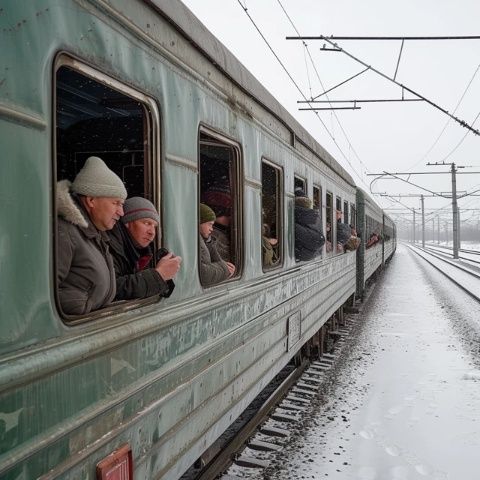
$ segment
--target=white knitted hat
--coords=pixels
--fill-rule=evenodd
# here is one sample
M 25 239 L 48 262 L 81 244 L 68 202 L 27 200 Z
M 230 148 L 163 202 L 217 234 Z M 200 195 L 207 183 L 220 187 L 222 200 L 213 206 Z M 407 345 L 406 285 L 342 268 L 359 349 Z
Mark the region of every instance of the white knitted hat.
M 87 196 L 96 197 L 106 197 L 127 199 L 127 192 L 122 180 L 114 172 L 109 169 L 101 158 L 92 156 L 87 159 L 83 167 L 78 173 L 71 186 L 71 190 L 76 193 Z

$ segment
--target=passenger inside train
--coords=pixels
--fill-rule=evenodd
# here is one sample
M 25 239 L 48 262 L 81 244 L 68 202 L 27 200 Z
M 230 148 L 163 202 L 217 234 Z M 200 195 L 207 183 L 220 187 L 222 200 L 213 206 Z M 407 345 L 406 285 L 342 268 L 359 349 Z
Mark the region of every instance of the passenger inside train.
M 272 269 L 281 265 L 282 243 L 282 234 L 281 230 L 282 220 L 282 171 L 275 165 L 263 159 L 262 164 L 262 191 L 261 195 L 262 201 L 262 209 L 261 216 L 262 226 L 261 235 L 262 257 L 262 266 L 264 270 Z
M 182 258 L 164 249 L 160 249 L 154 259 L 152 247 L 160 219 L 157 210 L 149 200 L 141 197 L 131 197 L 125 201 L 123 218 L 108 233 L 110 240 L 110 250 L 113 257 L 116 279 L 116 300 L 140 299 L 156 295 L 169 298 L 175 286 L 173 280 L 179 270 Z
M 215 221 L 211 235 L 215 240 L 217 253 L 223 261 L 233 265 L 234 269 L 233 275 L 238 275 L 240 272 L 242 248 L 241 231 L 241 221 L 239 210 L 240 196 L 238 192 L 239 177 L 241 172 L 238 147 L 207 133 L 201 132 L 199 145 L 200 153 L 200 196 L 200 202 L 208 206 L 215 213 Z M 201 242 L 199 246 L 200 251 L 203 246 Z
M 366 244 L 366 249 L 370 248 L 380 241 L 380 237 L 381 238 L 376 232 L 373 232 L 370 236 Z
M 212 237 L 216 239 L 216 247 L 219 254 L 222 259 L 227 262 L 231 262 L 232 260 L 230 241 L 231 233 L 230 229 L 231 219 L 231 198 L 229 190 L 225 185 L 215 185 L 212 189 L 205 192 L 202 196 L 202 201 L 214 211 L 216 217 L 212 233 Z
M 235 271 L 235 265 L 230 262 L 225 262 L 220 256 L 216 248 L 217 240 L 212 234 L 216 217 L 214 211 L 206 204 L 200 203 L 199 208 L 199 247 L 200 245 L 199 262 L 200 278 L 203 285 L 208 286 L 214 285 L 228 279 L 234 275 Z
M 351 225 L 342 222 L 342 210 L 336 210 L 337 226 L 337 251 L 341 252 L 352 251 L 357 249 L 360 244 L 360 239 L 356 236 L 356 231 Z
M 108 250 L 108 239 L 106 231 L 112 229 L 124 213 L 123 204 L 127 196 L 127 191 L 121 179 L 105 165 L 102 159 L 93 156 L 88 158 L 72 183 L 67 180 L 59 181 L 57 187 L 58 240 L 57 257 L 57 276 L 59 304 L 65 315 L 82 315 L 101 308 L 109 304 L 115 299 L 116 285 L 113 259 Z
M 302 190 L 296 188 L 295 193 L 295 205 L 294 209 L 295 223 L 295 253 L 296 261 L 307 261 L 321 255 L 322 249 L 325 242 L 325 238 L 322 232 L 320 217 L 318 210 L 312 209 L 312 200 L 308 198 Z

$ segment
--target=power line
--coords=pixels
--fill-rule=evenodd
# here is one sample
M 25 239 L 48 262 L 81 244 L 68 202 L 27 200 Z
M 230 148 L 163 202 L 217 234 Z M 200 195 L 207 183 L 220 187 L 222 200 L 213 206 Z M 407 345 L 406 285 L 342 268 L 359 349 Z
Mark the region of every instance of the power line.
M 368 67 L 374 72 L 412 94 L 424 100 L 432 106 L 451 118 L 464 127 L 468 129 L 477 135 L 480 135 L 479 131 L 475 129 L 464 121 L 451 114 L 445 109 L 421 94 L 398 82 L 394 79 L 383 73 L 377 69 L 367 64 L 358 58 L 348 52 L 324 36 L 310 37 L 299 36 L 297 37 L 286 37 L 287 40 L 323 39 L 352 59 L 366 67 Z
M 448 40 L 476 40 L 480 39 L 480 36 L 333 36 L 335 35 L 327 36 L 320 35 L 318 36 L 299 36 L 298 39 L 305 40 L 351 40 L 384 41 L 422 41 L 429 40 L 427 41 Z M 287 39 L 297 39 L 297 37 L 287 37 Z
M 349 149 L 352 150 L 356 158 L 366 171 L 369 170 L 360 158 L 352 144 L 343 126 L 335 112 L 333 112 L 334 116 L 349 146 Z M 307 42 L 302 42 L 309 57 L 314 70 L 316 74 L 318 80 L 324 91 L 322 95 L 326 95 L 328 101 L 328 96 L 320 76 L 309 50 Z M 295 25 L 293 21 L 284 7 L 280 0 L 276 0 L 280 6 L 280 7 L 289 21 L 298 36 L 299 32 Z M 345 156 L 342 151 L 342 153 L 349 164 L 353 168 L 349 160 Z M 366 184 L 361 177 L 359 177 L 362 183 L 366 186 Z M 321 120 L 317 113 L 317 117 Z
M 448 119 L 440 133 L 437 137 L 432 145 L 419 161 L 415 163 L 415 164 L 407 168 L 410 169 L 415 168 L 418 164 L 422 163 L 425 159 L 430 153 L 436 145 L 446 130 L 452 118 L 448 118 Z M 476 69 L 472 77 L 468 83 L 458 102 L 453 111 L 454 115 L 464 98 L 480 68 L 480 63 Z M 468 130 L 459 143 L 444 159 L 448 158 L 460 145 L 468 134 L 469 132 Z M 473 127 L 478 117 L 478 114 L 472 124 Z
M 286 67 L 276 53 L 266 38 L 249 13 L 247 7 L 242 4 L 241 0 L 237 0 L 238 3 L 244 11 L 247 16 L 257 31 L 285 72 L 296 88 L 304 99 L 307 100 L 307 98 L 290 73 Z M 325 124 L 318 114 L 316 116 L 321 123 L 332 140 L 337 147 L 340 152 L 352 169 L 355 174 L 357 175 L 361 182 L 365 184 L 360 174 L 356 170 L 351 163 L 339 145 L 334 137 L 330 132 Z

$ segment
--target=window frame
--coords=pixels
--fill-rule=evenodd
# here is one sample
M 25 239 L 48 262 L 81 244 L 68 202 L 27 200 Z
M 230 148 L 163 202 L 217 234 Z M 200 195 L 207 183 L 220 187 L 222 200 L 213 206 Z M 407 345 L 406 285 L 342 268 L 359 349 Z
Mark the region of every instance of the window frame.
M 260 255 L 263 273 L 267 273 L 273 270 L 283 267 L 285 259 L 284 232 L 284 207 L 285 203 L 284 199 L 285 195 L 284 176 L 284 168 L 265 157 L 262 157 L 261 162 L 261 198 L 260 221 L 260 246 L 261 248 L 263 221 L 263 164 L 264 164 L 278 171 L 277 183 L 278 191 L 277 229 L 278 249 L 279 260 L 277 264 L 267 267 L 263 264 L 262 251 Z
M 308 185 L 307 178 L 294 174 L 294 182 L 293 187 L 294 195 L 295 197 L 295 190 L 297 187 L 295 186 L 295 182 L 298 180 L 302 182 L 303 186 L 303 191 L 308 198 Z
M 330 223 L 330 235 L 331 251 L 325 253 L 328 255 L 334 255 L 336 248 L 336 232 L 334 236 L 334 232 L 333 209 L 333 201 L 334 197 L 333 192 L 326 190 L 325 219 L 325 229 L 328 223 Z M 326 241 L 328 241 L 328 233 L 326 229 L 325 234 Z M 329 207 L 328 203 L 328 199 L 330 199 L 330 216 L 328 212 Z
M 356 206 L 354 203 L 350 203 L 350 222 L 356 231 L 357 229 L 357 217 Z
M 197 174 L 197 214 L 196 231 L 198 236 L 198 209 L 201 202 L 201 147 L 201 136 L 205 135 L 220 143 L 222 143 L 232 148 L 235 153 L 235 160 L 236 166 L 234 173 L 234 183 L 232 191 L 232 196 L 234 199 L 234 235 L 231 234 L 230 239 L 235 238 L 235 242 L 233 246 L 236 252 L 235 275 L 223 281 L 213 285 L 204 285 L 201 280 L 200 273 L 200 265 L 199 244 L 197 238 L 197 272 L 199 283 L 204 290 L 214 288 L 242 278 L 244 267 L 244 259 L 245 245 L 243 232 L 244 230 L 244 190 L 243 149 L 240 142 L 224 133 L 202 123 L 200 123 L 197 134 L 197 163 L 198 167 Z
M 336 217 L 336 211 L 338 210 L 342 212 L 343 215 L 342 204 L 342 199 L 339 195 L 335 196 L 335 231 L 334 229 L 335 234 L 334 236 L 335 238 L 334 247 L 332 250 L 336 253 L 334 254 L 339 254 L 343 253 L 343 250 L 339 251 L 337 247 L 338 245 L 338 229 L 337 227 L 338 223 Z
M 132 98 L 141 104 L 144 110 L 144 136 L 147 140 L 144 152 L 145 177 L 150 180 L 146 183 L 151 192 L 151 198 L 159 213 L 160 220 L 154 245 L 158 246 L 162 244 L 163 222 L 162 208 L 157 206 L 163 204 L 161 178 L 161 131 L 160 112 L 156 99 L 137 89 L 131 87 L 126 82 L 113 77 L 98 66 L 92 65 L 68 52 L 60 51 L 55 58 L 52 67 L 52 92 L 51 115 L 52 119 L 51 148 L 52 195 L 51 200 L 52 212 L 56 212 L 56 186 L 58 181 L 57 120 L 57 72 L 63 67 L 67 67 L 74 71 L 123 95 Z M 56 311 L 63 324 L 67 326 L 74 326 L 102 319 L 115 314 L 160 302 L 157 295 L 143 299 L 135 299 L 124 301 L 114 301 L 109 305 L 84 315 L 66 315 L 61 308 L 58 293 L 59 288 L 57 276 L 58 267 L 57 263 L 58 241 L 58 220 L 56 214 L 52 214 L 52 224 L 51 229 L 53 254 L 51 263 L 53 282 L 53 304 Z
M 348 200 L 344 200 L 343 203 L 343 214 L 344 218 L 343 222 L 347 224 L 349 224 L 349 218 L 350 220 L 349 211 L 349 205 Z

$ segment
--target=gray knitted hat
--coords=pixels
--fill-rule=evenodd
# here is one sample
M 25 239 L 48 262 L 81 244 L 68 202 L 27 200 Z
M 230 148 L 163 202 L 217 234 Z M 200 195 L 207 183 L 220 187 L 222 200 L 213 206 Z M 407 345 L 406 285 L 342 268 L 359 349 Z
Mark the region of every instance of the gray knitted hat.
M 142 197 L 131 197 L 126 200 L 123 207 L 124 211 L 124 216 L 120 218 L 123 224 L 128 223 L 132 221 L 147 218 L 154 219 L 158 224 L 160 221 L 159 215 L 154 205 L 148 200 Z
M 96 197 L 106 197 L 127 199 L 127 191 L 121 179 L 114 172 L 109 169 L 101 158 L 92 156 L 87 159 L 83 167 L 76 176 L 71 186 L 71 190 L 76 193 L 87 196 Z

